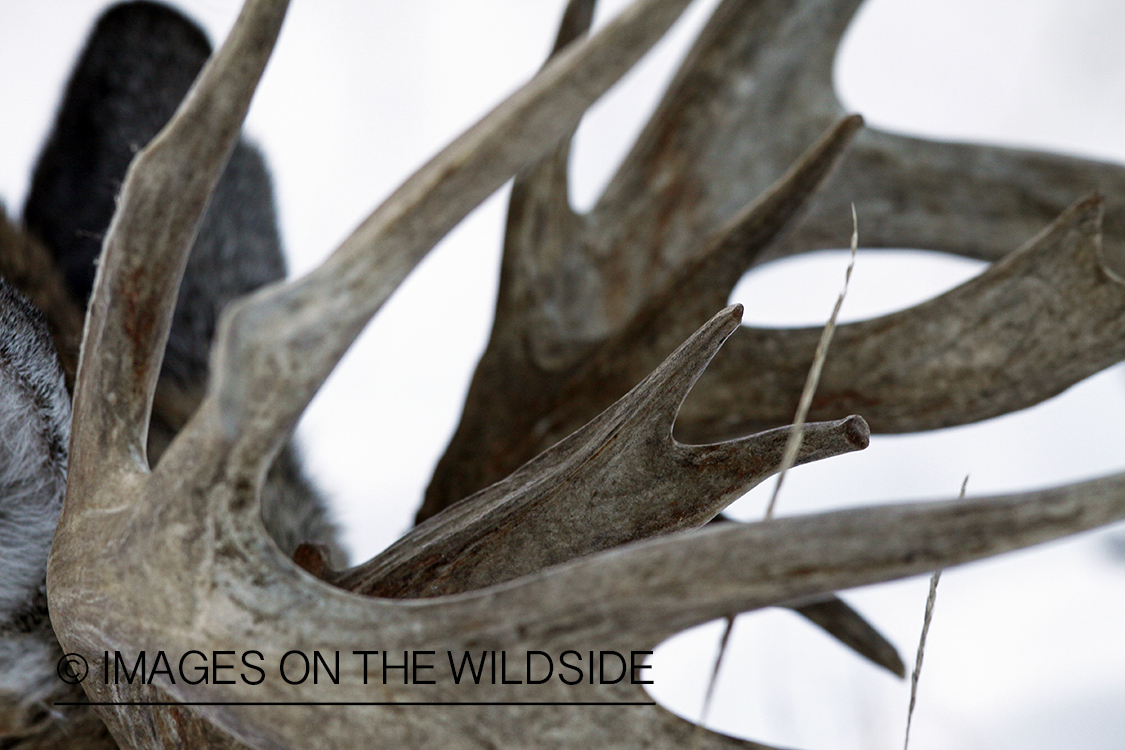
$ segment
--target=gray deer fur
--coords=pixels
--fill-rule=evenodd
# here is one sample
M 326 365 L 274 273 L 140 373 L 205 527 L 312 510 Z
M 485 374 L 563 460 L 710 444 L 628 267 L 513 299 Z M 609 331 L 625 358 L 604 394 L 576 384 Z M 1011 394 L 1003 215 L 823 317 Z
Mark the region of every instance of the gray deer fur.
M 61 653 L 47 622 L 45 579 L 48 552 L 65 491 L 66 466 L 70 419 L 70 402 L 54 346 L 40 313 L 5 282 L 0 280 L 0 430 L 0 635 L 0 703 L 26 707 L 44 702 L 60 685 L 54 674 L 54 665 Z M 26 722 L 33 716 L 20 711 L 20 722 Z
M 48 247 L 75 301 L 84 308 L 94 281 L 95 264 L 129 162 L 171 117 L 212 50 L 202 30 L 176 11 L 151 2 L 131 2 L 112 7 L 98 21 L 71 77 L 52 132 L 38 161 L 23 216 L 26 227 Z M 65 490 L 70 401 L 54 345 L 43 317 L 19 292 L 0 279 L 0 704 L 22 706 L 8 722 L 37 726 L 44 712 L 30 710 L 66 687 L 54 674 L 61 652 L 48 624 L 44 580 L 49 547 Z M 270 178 L 260 153 L 242 141 L 236 146 L 203 221 L 186 266 L 161 374 L 188 395 L 202 390 L 207 380 L 208 354 L 220 311 L 232 300 L 285 275 Z M 326 544 L 337 564 L 345 561 L 325 505 L 302 471 L 293 446 L 285 446 L 267 479 L 262 519 L 280 548 L 289 555 L 303 542 Z M 149 450 L 155 460 L 179 427 L 156 415 L 150 428 Z M 0 718 L 0 744 L 7 729 Z

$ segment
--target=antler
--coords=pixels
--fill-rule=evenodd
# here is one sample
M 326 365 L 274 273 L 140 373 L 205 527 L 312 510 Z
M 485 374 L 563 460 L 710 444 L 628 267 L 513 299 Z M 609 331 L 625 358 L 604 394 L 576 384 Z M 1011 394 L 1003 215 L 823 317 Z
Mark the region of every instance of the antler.
M 565 145 L 514 187 L 496 323 L 467 399 L 461 421 L 427 491 L 420 520 L 496 480 L 586 422 L 637 380 L 616 384 L 595 396 L 585 369 L 608 343 L 641 325 L 658 299 L 666 305 L 658 330 L 679 330 L 645 351 L 638 346 L 626 356 L 645 373 L 726 301 L 741 273 L 769 259 L 839 245 L 851 232 L 849 203 L 863 216 L 864 247 L 918 247 L 996 260 L 1023 246 L 1051 221 L 1074 222 L 1088 235 L 1083 276 L 1051 281 L 1058 303 L 1018 290 L 1022 282 L 1002 281 L 1032 326 L 1023 329 L 988 321 L 985 280 L 894 318 L 839 328 L 811 418 L 824 420 L 862 412 L 876 433 L 916 431 L 963 424 L 1033 405 L 1123 358 L 1114 328 L 1086 346 L 1072 368 L 1067 316 L 1086 318 L 1083 341 L 1112 316 L 1125 228 L 1125 169 L 1116 165 L 997 147 L 924 141 L 867 129 L 859 130 L 833 170 L 838 154 L 830 149 L 786 210 L 776 210 L 774 233 L 731 237 L 726 254 L 712 250 L 755 205 L 765 204 L 809 154 L 801 153 L 845 114 L 832 88 L 831 71 L 838 43 L 862 0 L 724 0 L 713 14 L 637 142 L 589 215 L 577 215 L 569 208 Z M 786 423 L 793 415 L 819 331 L 741 329 L 685 403 L 676 433 L 691 441 L 715 441 Z M 1095 188 L 1104 196 L 1108 267 L 1091 244 L 1103 231 L 1093 205 L 1059 216 Z M 1055 346 L 1061 367 L 1037 367 L 1024 335 Z M 708 249 L 715 255 L 710 278 L 680 293 Z M 942 342 L 970 330 L 973 334 L 952 352 Z M 1040 253 L 1074 238 L 1042 237 Z M 1004 351 L 1017 359 L 1012 370 L 999 371 Z M 916 326 L 945 331 L 931 341 Z M 1084 289 L 1099 299 L 1088 311 Z M 993 270 L 997 284 L 1009 271 Z
M 542 746 L 681 747 L 696 730 L 652 703 L 636 684 L 535 683 L 519 665 L 510 674 L 524 683 L 473 686 L 469 706 L 395 705 L 464 702 L 466 685 L 368 683 L 366 662 L 345 655 L 410 652 L 644 652 L 672 633 L 712 618 L 949 566 L 1125 518 L 1125 475 L 1050 491 L 973 501 L 881 507 L 677 534 L 574 560 L 576 555 L 703 521 L 772 468 L 785 431 L 715 445 L 685 446 L 671 439 L 671 425 L 682 398 L 723 340 L 738 328 L 738 309 L 725 310 L 707 322 L 645 380 L 580 431 L 503 482 L 418 528 L 407 552 L 393 550 L 372 565 L 372 590 L 386 584 L 399 593 L 462 594 L 410 601 L 368 598 L 337 589 L 303 572 L 278 552 L 261 527 L 257 495 L 266 469 L 308 401 L 370 316 L 441 236 L 510 175 L 541 160 L 572 130 L 580 114 L 660 36 L 686 3 L 678 0 L 641 0 L 593 38 L 567 46 L 537 77 L 429 163 L 362 224 L 325 265 L 300 281 L 268 288 L 228 310 L 214 350 L 212 382 L 200 407 L 152 470 L 145 460 L 145 436 L 161 354 L 187 249 L 279 29 L 285 2 L 251 0 L 173 121 L 131 166 L 96 281 L 77 380 L 69 485 L 47 572 L 52 619 L 64 648 L 80 653 L 163 651 L 173 664 L 192 653 L 257 652 L 272 667 L 293 649 L 345 654 L 333 684 L 295 685 L 273 673 L 259 684 L 84 684 L 119 743 L 128 746 L 178 747 L 193 742 L 292 748 L 315 732 L 319 743 L 332 747 L 517 745 L 529 734 Z M 845 119 L 762 205 L 773 205 L 769 221 L 743 200 L 728 230 L 726 219 L 694 235 L 716 238 L 678 268 L 654 274 L 652 290 L 709 277 L 720 257 L 724 279 L 775 236 L 859 123 Z M 805 458 L 853 449 L 867 440 L 862 420 L 809 428 Z M 1088 251 L 1098 206 L 1090 203 L 1052 231 L 1050 241 Z M 636 304 L 612 331 L 659 332 L 657 321 L 688 325 L 669 308 Z M 493 581 L 502 544 L 524 548 L 546 542 L 508 584 L 464 591 Z M 664 344 L 641 345 L 641 355 L 608 374 L 623 380 Z M 597 374 L 626 339 L 608 338 L 587 372 Z M 698 747 L 753 747 L 750 743 L 703 732 Z M 589 348 L 579 340 L 548 356 L 562 362 Z M 1030 277 L 1013 273 L 978 285 L 988 291 Z M 189 711 L 128 702 L 193 702 Z M 421 565 L 426 551 L 440 553 L 444 566 Z M 456 567 L 481 565 L 480 577 Z

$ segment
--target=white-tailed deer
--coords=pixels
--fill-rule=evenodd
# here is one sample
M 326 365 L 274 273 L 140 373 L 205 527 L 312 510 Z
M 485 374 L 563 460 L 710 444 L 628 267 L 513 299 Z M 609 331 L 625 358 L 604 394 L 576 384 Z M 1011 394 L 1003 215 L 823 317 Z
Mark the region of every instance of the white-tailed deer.
M 652 704 L 635 681 L 594 682 L 594 652 L 641 652 L 697 622 L 771 605 L 790 605 L 878 664 L 902 672 L 897 654 L 833 591 L 959 564 L 1125 518 L 1125 476 L 1008 497 L 881 507 L 692 531 L 775 470 L 819 331 L 742 328 L 727 295 L 748 267 L 847 238 L 852 200 L 865 217 L 865 246 L 923 246 L 997 261 L 980 277 L 920 307 L 840 329 L 813 410 L 801 462 L 863 448 L 869 432 L 921 431 L 1000 415 L 1038 402 L 1125 357 L 1125 289 L 1101 261 L 1104 204 L 1106 245 L 1119 252 L 1125 175 L 1118 167 L 1028 152 L 921 141 L 868 129 L 842 112 L 829 84 L 833 51 L 859 0 L 728 0 L 719 6 L 649 125 L 594 210 L 581 216 L 569 208 L 566 172 L 569 140 L 583 112 L 663 34 L 687 2 L 641 0 L 592 37 L 590 0 L 569 2 L 554 55 L 537 76 L 414 175 L 312 275 L 284 284 L 266 177 L 253 151 L 237 142 L 242 120 L 283 18 L 286 2 L 249 0 L 235 28 L 179 105 L 208 48 L 192 24 L 151 3 L 129 3 L 106 14 L 77 68 L 22 217 L 35 240 L 5 228 L 5 275 L 43 311 L 45 323 L 10 290 L 2 293 L 12 345 L 2 351 L 5 408 L 15 416 L 1 512 L 0 665 L 6 740 L 12 746 L 422 747 L 754 747 L 695 727 Z M 355 336 L 426 252 L 468 212 L 515 174 L 495 328 L 470 392 L 461 423 L 427 493 L 416 528 L 375 559 L 349 569 L 307 542 L 332 545 L 332 533 L 286 442 L 299 416 Z M 444 680 L 368 680 L 368 655 L 512 653 L 511 677 L 466 688 Z M 529 653 L 590 655 L 584 680 L 531 682 Z M 183 680 L 183 661 L 203 655 L 216 671 L 222 655 L 257 654 L 248 679 Z M 314 683 L 275 673 L 289 654 L 344 654 L 331 678 Z M 88 657 L 93 677 L 81 683 L 97 714 L 54 669 L 63 651 Z M 150 654 L 148 679 L 108 680 L 114 654 Z M 73 417 L 68 419 L 65 373 L 73 373 Z M 88 294 L 80 357 L 74 351 Z

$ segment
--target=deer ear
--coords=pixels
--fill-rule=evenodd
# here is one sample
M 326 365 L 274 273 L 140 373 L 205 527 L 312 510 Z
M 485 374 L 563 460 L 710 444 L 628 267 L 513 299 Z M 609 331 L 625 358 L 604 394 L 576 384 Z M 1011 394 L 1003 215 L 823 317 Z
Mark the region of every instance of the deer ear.
M 72 73 L 53 130 L 37 163 L 24 212 L 24 225 L 48 246 L 65 278 L 71 296 L 84 307 L 92 288 L 96 263 L 129 162 L 171 118 L 212 51 L 206 35 L 196 24 L 169 7 L 149 2 L 132 2 L 114 6 L 99 19 Z M 230 300 L 285 275 L 269 175 L 258 152 L 241 142 L 233 153 L 201 225 L 187 265 L 162 370 L 184 386 L 199 387 L 206 381 L 208 351 L 219 313 Z
M 72 73 L 52 132 L 37 163 L 24 212 L 24 224 L 48 246 L 64 273 L 73 298 L 84 304 L 93 286 L 94 265 L 115 206 L 115 199 L 131 159 L 169 120 L 211 52 L 210 44 L 201 29 L 171 9 L 147 1 L 117 5 L 99 19 Z

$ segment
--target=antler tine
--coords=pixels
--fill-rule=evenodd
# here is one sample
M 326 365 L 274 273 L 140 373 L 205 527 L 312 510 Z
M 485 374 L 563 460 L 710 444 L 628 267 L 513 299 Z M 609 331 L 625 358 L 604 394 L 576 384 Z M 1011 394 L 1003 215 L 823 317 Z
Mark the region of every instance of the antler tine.
M 725 506 L 778 470 L 789 431 L 788 427 L 726 443 L 702 446 L 681 445 L 672 439 L 670 430 L 681 401 L 715 352 L 738 325 L 742 309 L 735 306 L 718 313 L 636 387 L 590 423 L 510 476 L 409 532 L 385 552 L 360 567 L 327 579 L 358 593 L 392 597 L 434 596 L 480 588 L 524 575 L 589 553 L 669 532 L 700 526 L 718 514 Z M 807 426 L 800 463 L 865 448 L 869 430 L 860 417 Z
M 975 278 L 937 298 L 901 312 L 868 321 L 839 326 L 811 414 L 816 420 L 855 410 L 864 414 L 875 432 L 899 432 L 941 428 L 984 419 L 1028 407 L 1125 358 L 1125 283 L 1104 265 L 1100 250 L 1102 199 L 1094 195 L 1075 204 L 1036 237 Z M 798 399 L 800 378 L 811 363 L 820 329 L 741 329 L 736 333 L 685 403 L 677 424 L 677 434 L 693 440 L 713 440 L 787 422 Z
M 688 0 L 638 0 L 595 36 L 569 46 L 528 83 L 418 171 L 364 221 L 321 267 L 297 282 L 268 289 L 227 310 L 214 351 L 211 395 L 218 403 L 227 434 L 243 432 L 247 461 L 264 461 L 287 435 L 311 398 L 358 333 L 413 267 L 455 224 L 520 168 L 541 158 L 574 127 L 584 110 L 637 61 L 681 13 Z
M 543 283 L 557 285 L 568 271 L 558 265 L 567 260 L 572 246 L 581 233 L 585 219 L 573 211 L 570 205 L 568 165 L 575 128 L 571 128 L 563 137 L 556 150 L 539 163 L 516 176 L 509 200 L 508 219 L 498 292 L 496 324 L 492 335 L 499 338 L 527 340 L 530 347 L 537 348 L 541 345 L 536 329 L 552 322 L 519 314 L 530 306 L 527 300 L 544 297 Z M 596 3 L 592 0 L 570 0 L 558 29 L 555 45 L 548 59 L 553 59 L 572 42 L 587 33 L 592 22 Z
M 645 237 L 657 238 L 665 256 L 692 252 L 694 236 L 708 234 L 780 176 L 811 137 L 844 112 L 833 89 L 831 70 L 839 42 L 859 4 L 858 0 L 773 0 L 751 4 L 728 0 L 716 10 L 654 116 L 590 217 L 608 236 L 596 238 L 598 247 L 614 247 L 629 239 L 645 244 Z M 1118 165 L 1027 150 L 970 144 L 928 141 L 869 128 L 860 134 L 844 162 L 810 206 L 808 214 L 760 260 L 837 246 L 851 231 L 849 205 L 853 203 L 866 221 L 863 241 L 866 248 L 920 247 L 995 261 L 1036 233 L 1085 192 L 1096 188 L 1107 197 L 1107 246 L 1114 268 L 1125 246 L 1125 169 Z M 660 174 L 662 195 L 651 199 L 652 176 Z M 628 226 L 620 226 L 618 216 L 631 216 Z
M 554 57 L 574 41 L 586 35 L 592 24 L 596 4 L 596 0 L 569 0 L 563 14 L 550 57 Z
M 590 215 L 600 234 L 593 240 L 599 249 L 633 245 L 658 248 L 660 274 L 644 270 L 645 265 L 634 261 L 628 268 L 631 305 L 641 305 L 651 291 L 662 287 L 679 264 L 696 254 L 699 238 L 711 236 L 780 178 L 815 138 L 845 113 L 832 90 L 831 73 L 836 47 L 861 0 L 767 0 L 751 3 L 726 0 L 715 9 L 653 115 Z M 850 235 L 850 224 L 836 239 Z M 619 315 L 626 318 L 631 311 L 621 308 Z
M 809 147 L 778 182 L 737 214 L 702 244 L 704 251 L 680 265 L 662 289 L 655 290 L 627 326 L 610 338 L 604 346 L 615 353 L 609 356 L 637 366 L 656 358 L 674 342 L 683 339 L 713 307 L 725 304 L 743 274 L 773 242 L 791 228 L 826 179 L 841 160 L 853 138 L 864 126 L 860 115 L 850 115 L 835 122 Z
M 109 465 L 124 471 L 147 471 L 146 438 L 152 399 L 187 254 L 209 199 L 238 136 L 251 97 L 270 54 L 287 7 L 287 0 L 247 0 L 227 41 L 209 62 L 172 120 L 134 160 L 124 182 L 117 211 L 108 232 L 90 304 L 75 393 L 75 429 L 72 442 L 70 487 L 83 486 L 91 468 Z
M 865 127 L 862 116 L 854 114 L 843 117 L 828 127 L 812 145 L 807 148 L 782 177 L 752 203 L 740 211 L 705 244 L 710 246 L 705 256 L 706 269 L 698 269 L 697 263 L 689 263 L 669 287 L 679 287 L 681 279 L 691 283 L 691 292 L 726 300 L 742 276 L 757 260 L 760 253 L 787 230 L 800 215 L 838 165 L 855 137 Z
M 826 595 L 812 600 L 786 605 L 830 634 L 839 641 L 872 662 L 901 678 L 906 676 L 905 665 L 894 646 L 876 629 L 848 604 L 835 595 Z

